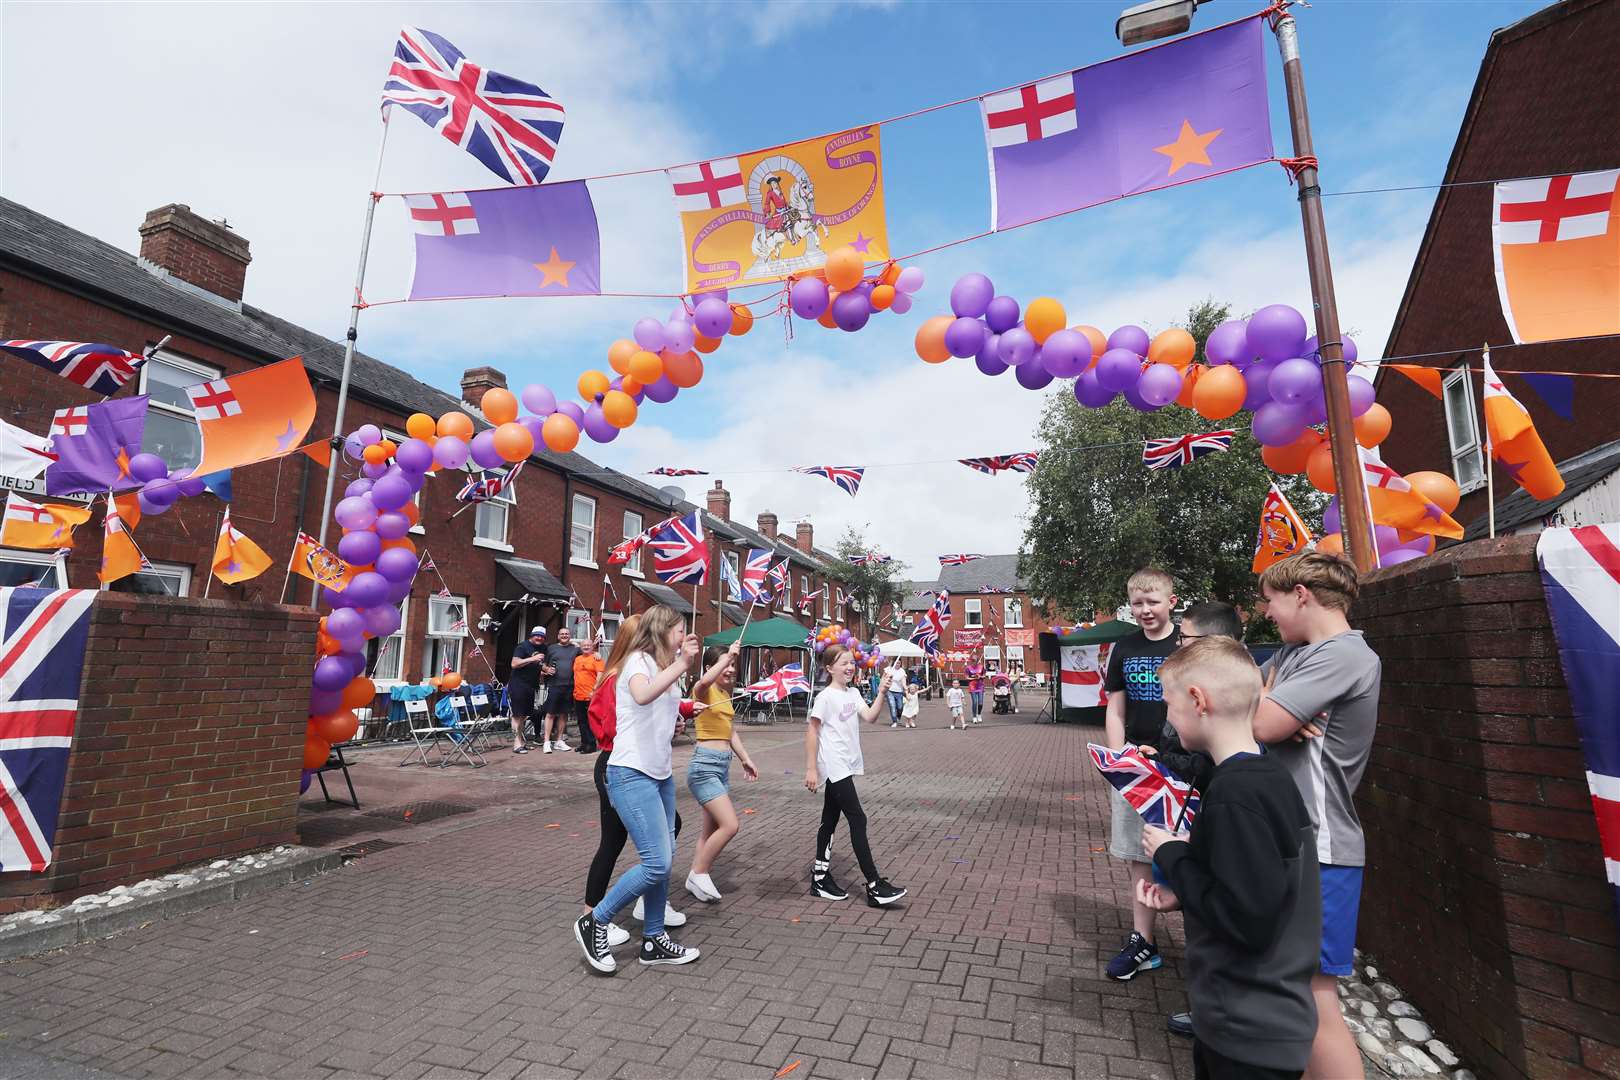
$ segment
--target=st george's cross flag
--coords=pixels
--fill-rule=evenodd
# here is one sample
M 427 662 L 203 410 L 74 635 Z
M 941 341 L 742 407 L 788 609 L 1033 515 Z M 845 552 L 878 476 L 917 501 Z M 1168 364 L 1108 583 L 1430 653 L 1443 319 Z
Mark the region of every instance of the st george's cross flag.
M 708 568 L 709 551 L 702 525 L 700 512 L 694 511 L 684 516 L 671 518 L 656 528 L 648 542 L 652 551 L 654 572 L 664 584 L 701 584 L 705 581 Z
M 42 871 L 49 867 L 75 726 L 94 590 L 51 590 L 28 587 L 0 587 L 0 871 Z
M 1549 612 L 1576 721 L 1602 852 L 1603 866 L 1615 905 L 1615 917 L 1620 921 L 1620 701 L 1614 690 L 1620 683 L 1620 523 L 1545 529 L 1537 540 L 1537 554 Z
M 600 235 L 594 206 L 584 180 L 525 187 L 403 195 L 414 233 L 415 260 L 408 300 L 490 297 L 599 295 L 601 291 Z
M 1005 229 L 1135 194 L 1214 176 L 1273 159 L 1266 80 L 1264 27 L 1260 16 L 1178 38 L 1053 78 L 984 96 L 980 101 L 991 166 L 992 229 Z
M 1524 343 L 1620 333 L 1620 182 L 1620 168 L 1498 183 L 1494 184 L 1493 235 L 1496 280 L 1504 317 L 1514 341 Z
M 1544 500 L 1554 498 L 1564 490 L 1565 482 L 1538 434 L 1528 412 L 1494 372 L 1487 350 L 1483 360 L 1483 412 L 1490 443 L 1491 456 L 1533 499 Z
M 29 362 L 104 396 L 114 393 L 132 378 L 145 359 L 143 355 L 105 344 L 62 341 L 0 340 L 0 352 Z
M 1087 748 L 1093 764 L 1148 825 L 1179 833 L 1189 830 L 1197 814 L 1201 800 L 1199 793 L 1163 763 L 1150 759 L 1136 746 L 1117 751 L 1095 743 L 1088 743 Z
M 215 550 L 212 567 L 213 575 L 226 584 L 233 584 L 254 578 L 272 566 L 272 559 L 254 542 L 233 527 L 228 509 L 223 518 Z
M 207 381 L 185 388 L 201 434 L 202 458 L 191 474 L 198 477 L 282 456 L 299 449 L 314 419 L 317 404 L 301 359 L 296 357 L 220 379 Z
M 411 112 L 511 185 L 538 185 L 551 169 L 566 118 L 564 107 L 537 85 L 472 64 L 451 42 L 436 33 L 415 27 L 402 28 L 382 93 L 383 109 L 396 105 Z
M 852 497 L 857 495 L 864 473 L 864 467 L 844 466 L 830 466 L 818 465 L 794 467 L 792 471 L 808 475 L 818 476 L 831 481 Z
M 1144 444 L 1141 461 L 1151 470 L 1178 468 L 1206 455 L 1229 450 L 1235 431 L 1227 429 L 1213 432 L 1188 434 L 1172 438 L 1146 440 Z

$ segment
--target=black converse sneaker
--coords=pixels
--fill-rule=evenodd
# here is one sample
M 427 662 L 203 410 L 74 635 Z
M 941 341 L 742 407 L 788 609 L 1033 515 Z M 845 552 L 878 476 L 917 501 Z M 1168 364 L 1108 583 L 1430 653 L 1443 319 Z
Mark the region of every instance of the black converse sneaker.
M 698 948 L 690 948 L 683 946 L 671 939 L 666 932 L 653 937 L 644 937 L 639 960 L 644 966 L 665 965 L 680 965 L 696 961 L 700 955 Z
M 574 922 L 574 934 L 582 949 L 589 965 L 596 971 L 610 975 L 616 972 L 617 964 L 609 949 L 609 929 L 612 924 L 596 922 L 592 913 L 587 912 Z
M 829 861 L 819 859 L 814 862 L 811 883 L 811 894 L 820 898 L 833 901 L 848 900 L 849 894 L 831 877 Z
M 881 877 L 873 881 L 867 883 L 865 887 L 866 898 L 869 906 L 879 907 L 894 903 L 906 895 L 906 890 L 891 883 Z

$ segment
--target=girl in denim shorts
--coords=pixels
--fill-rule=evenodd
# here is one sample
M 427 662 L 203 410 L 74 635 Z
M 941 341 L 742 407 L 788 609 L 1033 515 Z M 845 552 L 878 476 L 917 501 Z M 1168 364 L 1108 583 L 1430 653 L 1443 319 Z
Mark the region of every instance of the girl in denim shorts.
M 693 690 L 693 699 L 707 706 L 696 716 L 696 746 L 688 768 L 687 786 L 702 808 L 699 842 L 685 884 L 688 891 L 703 902 L 714 903 L 722 899 L 709 874 L 715 860 L 740 827 L 729 794 L 729 770 L 734 755 L 748 780 L 757 780 L 758 773 L 735 728 L 731 694 L 736 678 L 736 665 L 740 650 L 740 639 L 726 650 L 711 646 L 704 656 L 706 671 Z

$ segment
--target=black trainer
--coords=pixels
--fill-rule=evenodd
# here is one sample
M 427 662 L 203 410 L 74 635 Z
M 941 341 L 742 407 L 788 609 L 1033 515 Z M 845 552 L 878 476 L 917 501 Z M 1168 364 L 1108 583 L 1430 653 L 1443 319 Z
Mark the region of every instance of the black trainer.
M 574 934 L 582 949 L 589 965 L 596 971 L 610 975 L 616 972 L 617 964 L 609 948 L 608 938 L 609 924 L 597 922 L 591 912 L 587 912 L 574 922 Z
M 849 895 L 832 877 L 827 863 L 818 860 L 813 868 L 811 883 L 811 894 L 820 898 L 833 901 L 843 901 L 848 899 Z
M 665 965 L 680 965 L 696 961 L 701 953 L 696 947 L 690 948 L 683 946 L 671 939 L 666 932 L 653 937 L 647 937 L 643 939 L 639 962 L 644 966 Z
M 881 877 L 866 884 L 865 891 L 868 904 L 873 907 L 879 907 L 894 903 L 906 895 L 906 890 L 891 883 Z
M 1170 1015 L 1167 1019 L 1167 1028 L 1169 1032 L 1180 1037 L 1189 1038 L 1195 1037 L 1191 1012 L 1183 1012 Z

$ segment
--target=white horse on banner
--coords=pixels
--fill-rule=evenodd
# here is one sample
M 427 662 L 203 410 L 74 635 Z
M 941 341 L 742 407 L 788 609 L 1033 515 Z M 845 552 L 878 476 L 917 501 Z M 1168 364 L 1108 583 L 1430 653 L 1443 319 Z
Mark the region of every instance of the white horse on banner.
M 789 205 L 782 215 L 781 228 L 757 230 L 751 246 L 755 257 L 766 262 L 773 262 L 779 258 L 784 248 L 790 244 L 805 243 L 805 256 L 820 253 L 820 246 L 816 234 L 818 227 L 823 238 L 829 235 L 830 229 L 815 219 L 815 192 L 813 183 L 807 179 L 801 179 L 791 187 L 788 198 Z

